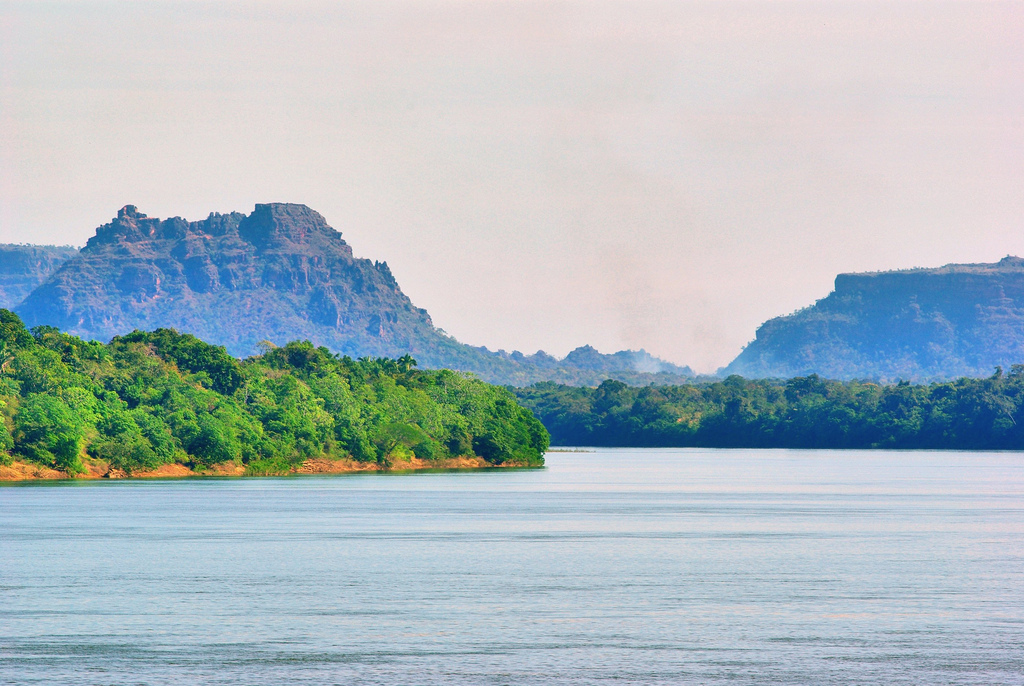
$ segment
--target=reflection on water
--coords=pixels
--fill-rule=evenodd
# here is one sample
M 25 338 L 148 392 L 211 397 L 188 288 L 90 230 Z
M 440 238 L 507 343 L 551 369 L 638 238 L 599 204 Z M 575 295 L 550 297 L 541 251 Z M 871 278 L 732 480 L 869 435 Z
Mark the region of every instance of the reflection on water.
M 554 453 L 545 470 L 0 486 L 0 682 L 86 684 L 549 684 L 554 683 L 727 684 L 987 684 L 1024 682 L 1024 456 L 1014 454 L 657 450 L 602 450 L 592 453 Z

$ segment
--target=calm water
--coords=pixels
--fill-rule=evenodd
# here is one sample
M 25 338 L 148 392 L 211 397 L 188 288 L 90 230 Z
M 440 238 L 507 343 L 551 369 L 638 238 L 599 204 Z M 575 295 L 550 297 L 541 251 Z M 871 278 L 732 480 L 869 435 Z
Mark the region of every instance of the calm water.
M 1024 454 L 650 450 L 603 450 L 593 453 L 550 454 L 546 470 L 255 479 L 84 483 L 0 487 L 0 682 L 79 684 L 997 684 L 1024 684 Z

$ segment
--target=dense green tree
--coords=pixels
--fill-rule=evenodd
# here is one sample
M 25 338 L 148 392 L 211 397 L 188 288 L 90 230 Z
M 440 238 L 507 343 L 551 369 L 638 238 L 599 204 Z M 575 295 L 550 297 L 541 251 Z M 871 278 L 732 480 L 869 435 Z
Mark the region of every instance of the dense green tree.
M 516 390 L 517 397 L 543 421 L 557 445 L 846 448 L 1024 449 L 1024 366 L 1014 365 L 1007 376 L 999 370 L 989 378 L 916 385 L 904 382 L 888 385 L 855 381 L 842 383 L 813 375 L 785 380 L 748 380 L 734 374 L 721 381 L 678 386 L 632 388 L 610 380 L 595 388 L 567 387 L 547 382 Z
M 390 464 L 392 456 L 395 450 L 400 447 L 410 450 L 417 445 L 423 444 L 429 441 L 429 436 L 419 427 L 414 424 L 399 422 L 391 422 L 376 431 L 375 441 L 379 449 L 379 459 L 385 464 Z
M 141 343 L 151 347 L 156 354 L 165 360 L 172 361 L 183 371 L 190 372 L 206 386 L 220 393 L 231 394 L 237 390 L 243 380 L 239 361 L 229 355 L 224 347 L 211 345 L 189 334 L 180 334 L 173 329 L 161 328 L 151 332 L 135 331 L 127 335 L 115 338 L 112 342 L 115 346 L 119 343 Z
M 15 315 L 0 309 L 0 461 L 9 462 L 11 455 L 73 473 L 82 470 L 82 457 L 103 460 L 111 467 L 130 472 L 177 462 L 200 468 L 227 461 L 246 466 L 250 473 L 282 473 L 311 457 L 345 458 L 389 464 L 400 456 L 436 460 L 476 453 L 492 463 L 542 465 L 549 434 L 509 391 L 456 372 L 416 370 L 416 362 L 409 354 L 397 360 L 339 357 L 308 342 L 294 342 L 245 360 L 233 359 L 224 349 L 170 329 L 132 333 L 103 344 L 81 340 L 50 327 L 36 327 L 29 333 Z
M 86 437 L 86 425 L 77 413 L 59 397 L 43 393 L 34 393 L 25 398 L 15 417 L 15 451 L 25 458 L 72 474 L 82 471 L 81 455 Z

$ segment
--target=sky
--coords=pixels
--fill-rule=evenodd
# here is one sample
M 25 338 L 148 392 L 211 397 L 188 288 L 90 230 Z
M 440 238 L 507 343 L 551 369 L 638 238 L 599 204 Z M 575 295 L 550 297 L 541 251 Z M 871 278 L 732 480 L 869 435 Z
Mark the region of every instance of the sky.
M 585 343 L 604 351 L 639 348 L 705 373 L 731 362 L 764 321 L 811 304 L 830 293 L 836 273 L 997 260 L 1024 248 L 1024 2 L 758 2 L 457 0 L 321 2 L 0 2 L 0 241 L 81 245 L 127 203 L 152 216 L 203 219 L 211 212 L 250 211 L 260 202 L 303 202 L 322 213 L 362 257 L 387 261 L 404 291 L 446 331 L 468 344 L 561 355 Z

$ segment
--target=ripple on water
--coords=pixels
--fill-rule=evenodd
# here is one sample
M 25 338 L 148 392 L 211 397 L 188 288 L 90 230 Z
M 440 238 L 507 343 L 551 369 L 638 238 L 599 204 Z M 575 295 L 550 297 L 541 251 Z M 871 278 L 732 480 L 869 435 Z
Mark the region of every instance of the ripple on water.
M 0 488 L 0 682 L 15 684 L 592 684 L 1024 684 L 1024 458 L 1008 453 L 650 450 L 550 454 L 544 470 L 230 480 L 94 483 Z

